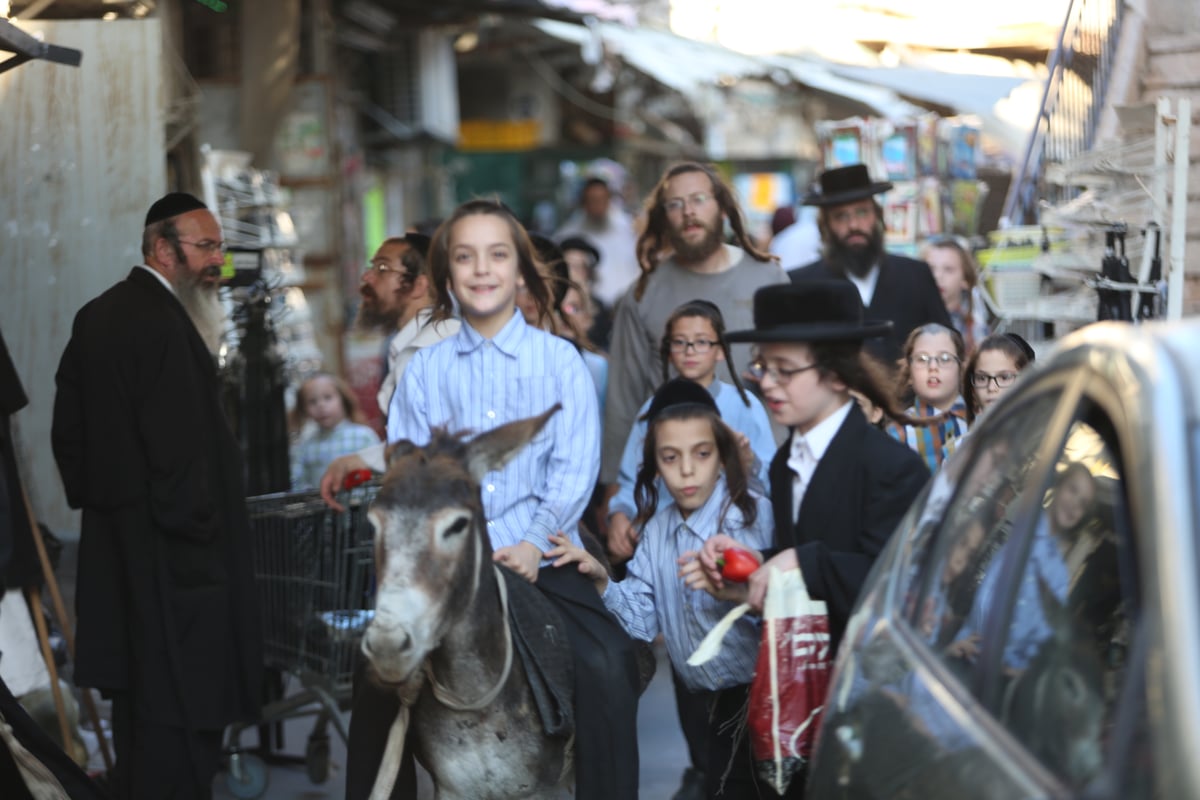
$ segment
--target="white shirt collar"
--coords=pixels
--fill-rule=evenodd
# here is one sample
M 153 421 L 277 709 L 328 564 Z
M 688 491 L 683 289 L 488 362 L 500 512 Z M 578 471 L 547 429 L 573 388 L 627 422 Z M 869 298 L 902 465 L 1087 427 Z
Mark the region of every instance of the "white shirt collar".
M 806 445 L 813 458 L 814 463 L 819 462 L 829 447 L 834 437 L 849 413 L 851 405 L 855 401 L 851 399 L 846 402 L 828 417 L 823 420 L 802 436 L 798 433 L 793 433 L 793 448 L 795 448 L 797 440 L 803 441 Z
M 860 278 L 848 272 L 846 274 L 850 281 L 858 288 L 864 308 L 870 305 L 876 288 L 880 271 L 880 266 L 876 264 L 869 271 L 866 275 Z
M 152 275 L 169 291 L 174 295 L 176 293 L 173 287 L 167 279 L 160 272 L 146 264 L 140 264 L 136 266 L 147 271 Z

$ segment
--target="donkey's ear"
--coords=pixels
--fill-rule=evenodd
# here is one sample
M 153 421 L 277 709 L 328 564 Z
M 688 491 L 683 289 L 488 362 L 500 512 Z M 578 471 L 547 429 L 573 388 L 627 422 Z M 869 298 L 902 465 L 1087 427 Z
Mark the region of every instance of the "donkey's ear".
M 389 471 L 396 461 L 410 453 L 417 448 L 410 440 L 401 440 L 387 446 L 385 450 L 385 462 Z
M 508 423 L 475 438 L 467 445 L 466 465 L 473 478 L 478 482 L 489 472 L 501 469 L 531 441 L 554 414 L 561 409 L 561 404 L 557 403 L 541 415 Z

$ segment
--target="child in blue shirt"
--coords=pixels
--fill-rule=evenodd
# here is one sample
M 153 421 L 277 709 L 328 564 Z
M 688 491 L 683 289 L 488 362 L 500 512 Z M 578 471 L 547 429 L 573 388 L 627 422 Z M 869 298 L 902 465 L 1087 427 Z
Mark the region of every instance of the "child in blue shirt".
M 297 442 L 291 452 L 291 487 L 293 491 L 318 488 L 326 467 L 337 458 L 378 443 L 379 437 L 373 429 L 361 423 L 361 414 L 355 397 L 344 381 L 329 373 L 316 373 L 305 380 L 299 387 L 291 419 L 293 429 L 300 429 L 311 419 L 315 427 Z
M 439 227 L 430 246 L 429 267 L 435 289 L 434 322 L 451 317 L 456 301 L 463 323 L 458 333 L 413 355 L 396 391 L 404 397 L 403 409 L 388 420 L 388 441 L 408 440 L 419 446 L 427 444 L 435 427 L 480 433 L 519 419 L 541 414 L 558 402 L 562 407 L 539 434 L 501 470 L 489 472 L 480 483 L 493 559 L 536 585 L 563 617 L 575 664 L 575 797 L 579 800 L 623 800 L 638 796 L 637 717 L 638 672 L 632 642 L 577 570 L 554 569 L 544 558 L 553 535 L 563 532 L 573 543 L 580 543 L 577 527 L 599 471 L 599 418 L 593 381 L 572 343 L 528 323 L 516 307 L 517 288 L 522 285 L 537 306 L 539 322 L 551 314 L 552 298 L 526 231 L 507 208 L 497 202 L 477 200 L 464 203 Z M 391 695 L 365 687 L 356 688 L 347 774 L 347 800 L 362 798 L 360 787 L 370 788 L 393 715 L 385 714 Z
M 716 370 L 721 361 L 731 362 L 723 317 L 718 307 L 709 301 L 696 299 L 677 307 L 667 320 L 660 346 L 664 382 L 668 380 L 671 367 L 680 377 L 689 379 L 707 388 L 715 401 L 723 422 L 738 436 L 741 446 L 749 449 L 755 463 L 752 474 L 758 481 L 761 494 L 769 494 L 767 470 L 777 448 L 767 414 L 760 401 L 746 391 L 735 371 L 731 372 L 733 385 L 717 379 Z M 610 556 L 618 562 L 628 559 L 637 545 L 639 531 L 631 523 L 635 514 L 634 490 L 635 478 L 642 460 L 643 444 L 647 426 L 644 416 L 651 402 L 648 398 L 638 412 L 638 417 L 627 440 L 621 460 L 617 491 L 608 504 L 609 525 L 607 537 Z
M 757 624 L 749 617 L 740 618 L 726 636 L 718 656 L 697 667 L 686 662 L 708 633 L 734 606 L 733 599 L 722 599 L 686 587 L 706 583 L 696 555 L 707 539 L 718 533 L 731 534 L 755 549 L 764 549 L 772 542 L 773 520 L 770 502 L 749 487 L 735 434 L 723 423 L 711 393 L 688 379 L 669 380 L 653 397 L 645 417 L 647 429 L 636 487 L 637 513 L 634 521 L 644 533 L 623 582 L 610 582 L 605 568 L 592 556 L 563 537 L 553 537 L 555 566 L 578 563 L 578 571 L 592 579 L 608 608 L 632 637 L 651 642 L 661 631 L 672 664 L 693 697 L 703 699 L 708 711 L 706 795 L 733 798 L 758 796 L 748 749 L 736 722 L 741 718 L 754 672 L 759 643 Z M 670 499 L 659 504 L 659 486 L 664 486 Z M 736 588 L 724 596 L 736 596 Z

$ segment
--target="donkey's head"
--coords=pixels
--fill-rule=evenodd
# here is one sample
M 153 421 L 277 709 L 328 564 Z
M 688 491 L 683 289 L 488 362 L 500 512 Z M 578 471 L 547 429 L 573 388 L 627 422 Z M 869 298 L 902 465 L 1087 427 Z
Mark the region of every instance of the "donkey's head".
M 556 405 L 542 415 L 509 423 L 472 439 L 437 429 L 426 448 L 401 441 L 389 450 L 389 470 L 368 514 L 375 531 L 375 555 L 378 586 L 375 617 L 365 633 L 362 648 L 377 677 L 387 683 L 402 684 L 408 681 L 430 653 L 437 648 L 447 630 L 470 608 L 486 570 L 490 570 L 492 552 L 478 486 L 484 474 L 500 469 L 536 435 L 560 406 Z

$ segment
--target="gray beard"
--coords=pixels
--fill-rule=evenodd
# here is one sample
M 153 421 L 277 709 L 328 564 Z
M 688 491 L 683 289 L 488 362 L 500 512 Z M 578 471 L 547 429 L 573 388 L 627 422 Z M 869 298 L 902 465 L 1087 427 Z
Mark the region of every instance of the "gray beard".
M 218 353 L 226 326 L 227 316 L 220 299 L 219 288 L 205 288 L 198 283 L 185 280 L 175 287 L 181 302 L 209 351 L 214 355 Z

